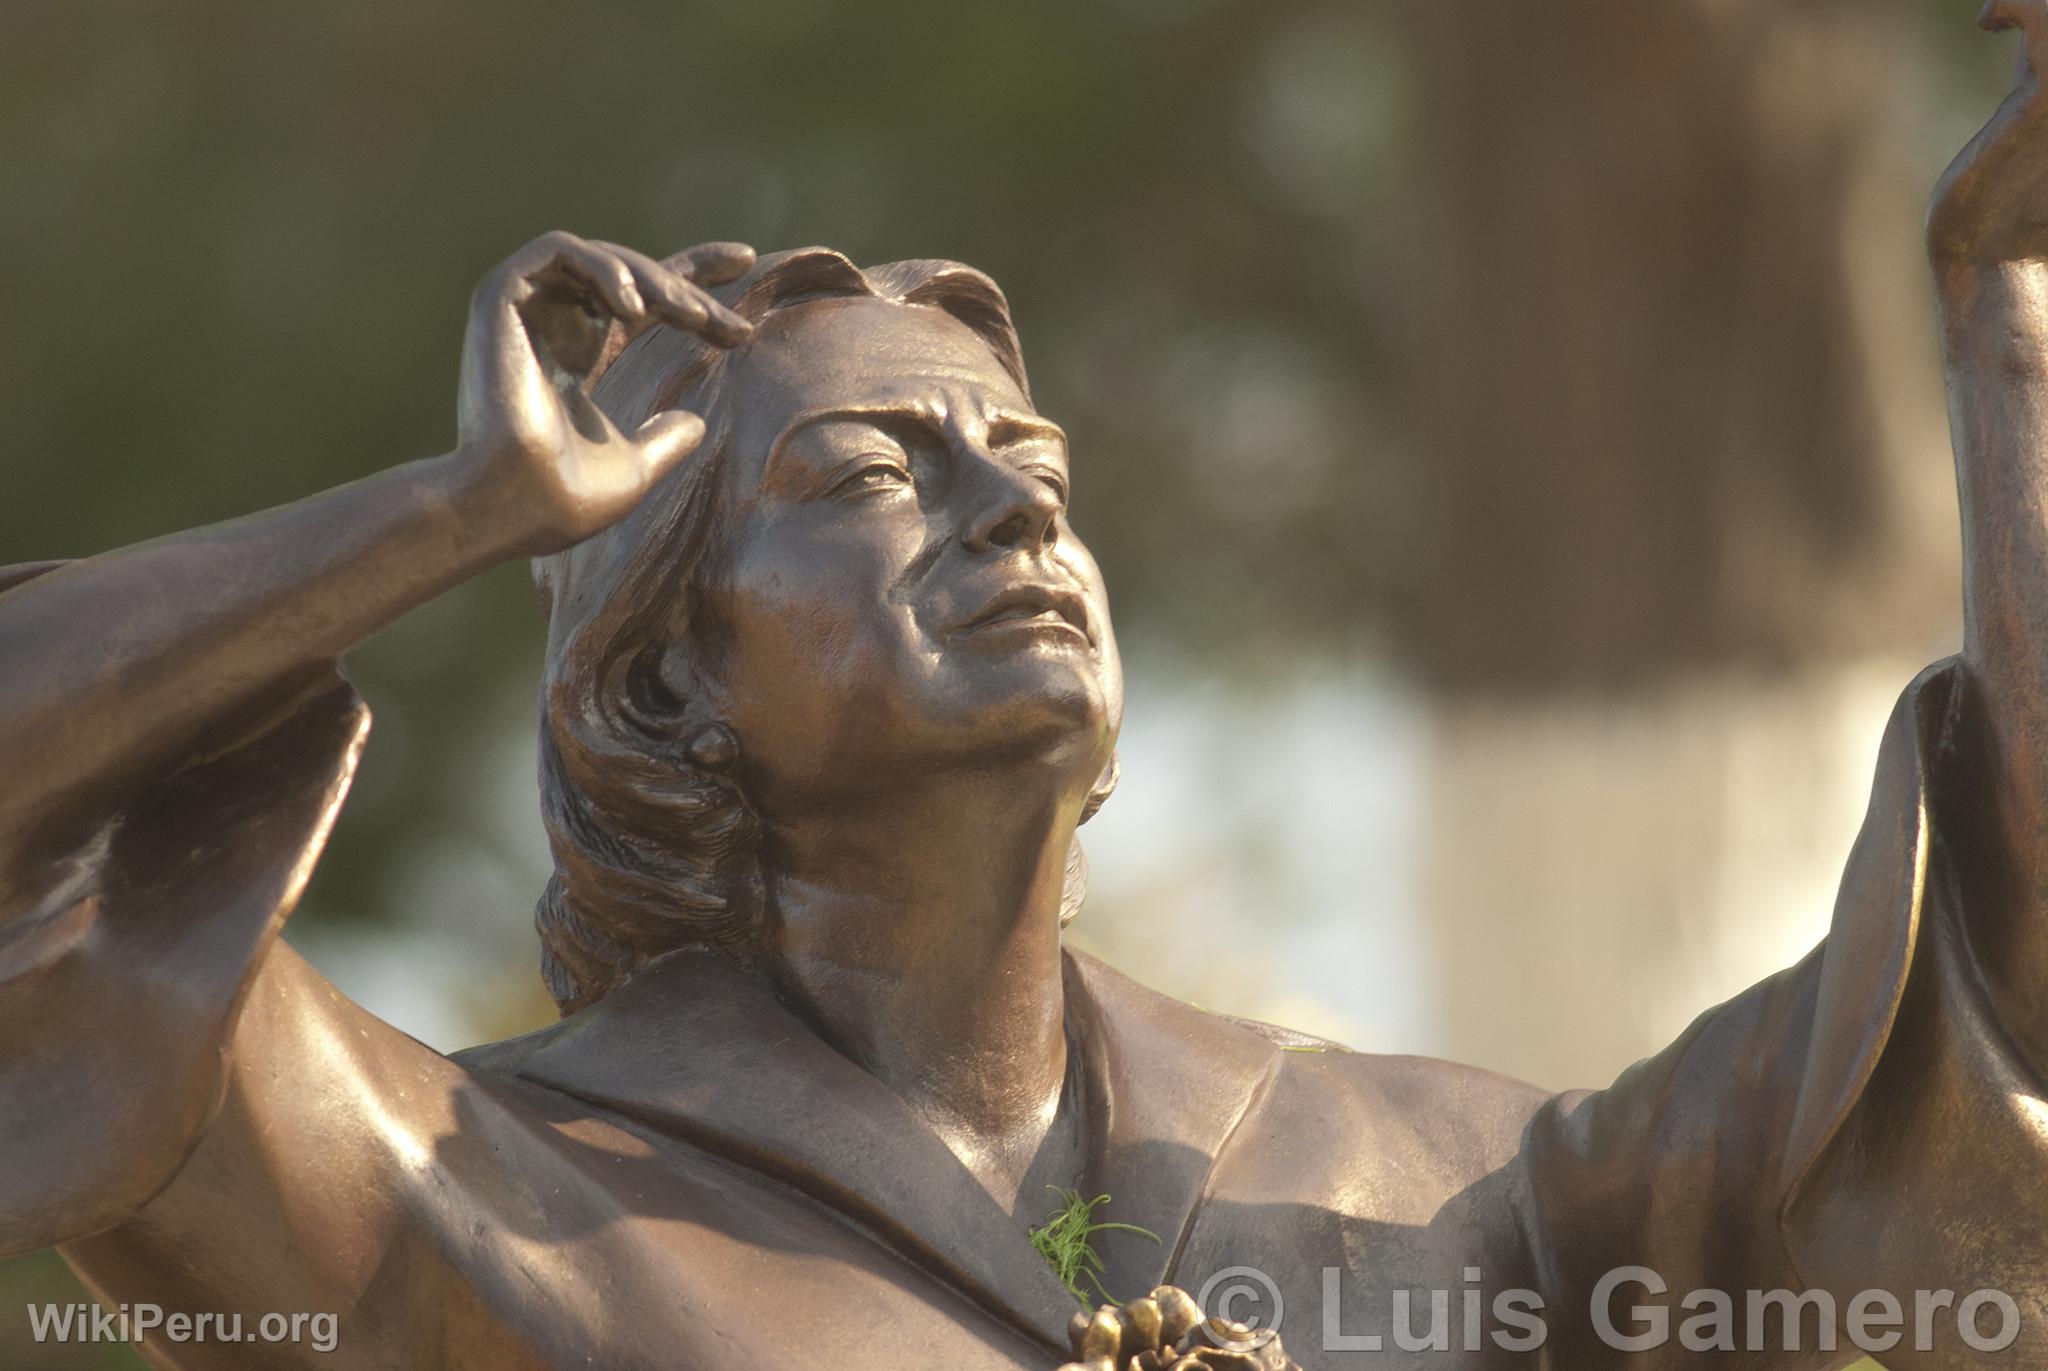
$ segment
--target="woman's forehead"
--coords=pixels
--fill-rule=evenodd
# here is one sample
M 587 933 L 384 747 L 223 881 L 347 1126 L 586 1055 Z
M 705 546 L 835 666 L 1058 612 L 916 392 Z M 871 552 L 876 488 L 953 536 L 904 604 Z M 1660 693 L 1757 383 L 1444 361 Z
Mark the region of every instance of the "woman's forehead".
M 771 428 L 770 438 L 800 414 L 836 409 L 895 408 L 926 409 L 958 398 L 990 411 L 1031 413 L 1029 400 L 983 339 L 964 323 L 939 307 L 898 303 L 870 297 L 846 297 L 811 301 L 772 312 L 734 360 L 732 396 L 753 429 Z

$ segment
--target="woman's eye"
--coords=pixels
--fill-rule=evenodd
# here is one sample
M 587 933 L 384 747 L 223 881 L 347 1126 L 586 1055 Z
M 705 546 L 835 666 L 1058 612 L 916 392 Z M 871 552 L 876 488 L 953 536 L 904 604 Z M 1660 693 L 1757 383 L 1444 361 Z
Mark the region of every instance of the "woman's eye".
M 1049 487 L 1055 494 L 1063 507 L 1067 504 L 1069 497 L 1069 488 L 1064 474 L 1054 469 L 1046 467 L 1031 468 L 1031 473 Z
M 834 493 L 853 493 L 891 488 L 910 483 L 910 473 L 900 464 L 892 461 L 878 460 L 859 465 L 838 482 Z

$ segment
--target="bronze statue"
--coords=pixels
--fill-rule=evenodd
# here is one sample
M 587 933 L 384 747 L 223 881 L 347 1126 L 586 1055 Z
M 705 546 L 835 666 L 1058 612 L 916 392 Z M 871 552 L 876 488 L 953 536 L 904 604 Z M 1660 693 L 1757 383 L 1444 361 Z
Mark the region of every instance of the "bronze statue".
M 1101 577 L 1065 518 L 1072 474 L 1062 432 L 1034 411 L 1004 296 L 979 272 L 932 260 L 863 269 L 822 248 L 772 255 L 714 243 L 666 260 L 554 233 L 523 248 L 483 281 L 470 310 L 457 450 L 261 515 L 65 565 L 13 568 L 0 601 L 0 1044 L 0 1252 L 56 1245 L 105 1301 L 185 1311 L 334 1311 L 337 1350 L 155 1337 L 149 1355 L 166 1367 L 981 1367 L 1404 1364 L 1395 1293 L 1523 1289 L 1541 1296 L 1550 1366 L 1607 1367 L 1625 1356 L 1591 1311 L 1606 1276 L 1644 1266 L 1674 1290 L 1914 1293 L 1999 1290 L 2018 1318 L 2013 1365 L 2048 1359 L 2048 1099 L 2048 835 L 2048 104 L 2043 0 L 1993 0 L 1987 23 L 2025 28 L 2020 85 L 1945 177 L 1930 218 L 1968 549 L 1966 649 L 1913 682 L 1895 712 L 1827 943 L 1598 1093 L 1555 1095 L 1444 1062 L 1371 1056 L 1171 1002 L 1060 943 L 1086 878 L 1074 833 L 1114 785 L 1121 679 Z M 399 614 L 512 556 L 534 557 L 548 612 L 541 794 L 558 869 L 537 910 L 558 1025 L 445 1058 L 360 1011 L 276 938 L 339 807 L 369 720 L 334 662 Z M 1049 1185 L 1115 1195 L 1115 1216 L 1151 1231 L 1100 1234 L 1103 1286 L 1133 1303 L 1083 1316 L 1027 1235 Z M 1233 1348 L 1176 1291 L 1249 1267 L 1289 1301 L 1284 1342 Z M 1491 1313 L 1478 1333 L 1414 1358 L 1470 1368 L 1531 1360 Z M 1976 1362 L 1952 1316 L 1884 1357 L 1895 1368 Z M 1838 1365 L 1810 1341 L 1748 1353 L 1756 1366 Z M 1698 1360 L 1673 1341 L 1638 1364 Z

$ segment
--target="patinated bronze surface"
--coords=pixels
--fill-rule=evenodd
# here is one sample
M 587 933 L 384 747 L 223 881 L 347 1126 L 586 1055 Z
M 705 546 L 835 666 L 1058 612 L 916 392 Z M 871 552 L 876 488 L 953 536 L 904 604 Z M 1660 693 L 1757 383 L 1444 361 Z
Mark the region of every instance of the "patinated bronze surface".
M 1085 877 L 1074 833 L 1113 785 L 1121 683 L 1102 579 L 1067 523 L 1070 462 L 1062 432 L 1035 412 L 1001 293 L 969 268 L 703 246 L 665 261 L 559 234 L 522 248 L 477 290 L 464 355 L 458 449 L 282 509 L 70 564 L 13 568 L 0 601 L 0 1101 L 0 1252 L 56 1245 L 103 1298 L 191 1311 L 336 1311 L 339 1349 L 153 1343 L 167 1367 L 1031 1367 L 1188 1354 L 1186 1316 L 1169 1292 L 1072 1330 L 1075 1303 L 1026 1238 L 1048 1184 L 1115 1195 L 1116 1215 L 1153 1231 L 1102 1236 L 1107 1288 L 1128 1295 L 1249 1265 L 1287 1296 L 1286 1351 L 1305 1366 L 1403 1362 L 1325 1345 L 1333 1280 L 1346 1336 L 1389 1333 L 1393 1290 L 1527 1287 L 1545 1298 L 1550 1365 L 1590 1368 L 1624 1360 L 1588 1323 L 1589 1293 L 1612 1268 L 1650 1266 L 1675 1289 L 2005 1290 L 2024 1319 L 2013 1365 L 2048 1361 L 2048 1110 L 2038 1082 L 2048 1058 L 2048 469 L 2048 112 L 2033 65 L 2048 58 L 2048 9 L 2011 0 L 1988 19 L 2026 28 L 2020 86 L 1943 181 L 1931 219 L 1968 552 L 1966 649 L 1908 687 L 1887 734 L 1828 942 L 1600 1092 L 1556 1096 L 1458 1065 L 1361 1054 L 1179 1005 L 1060 945 Z M 359 1010 L 277 938 L 341 803 L 369 718 L 334 663 L 405 610 L 509 557 L 534 557 L 550 620 L 542 715 L 543 801 L 558 870 L 538 909 L 558 1026 L 445 1058 Z M 1974 1362 L 1946 1324 L 1935 1348 L 1889 1355 L 1894 1367 Z M 1474 1368 L 1521 1360 L 1491 1341 L 1413 1359 Z M 1743 1358 L 1779 1368 L 1835 1364 L 1810 1345 Z M 1204 1363 L 1279 1365 L 1274 1344 Z M 1630 1364 L 1691 1362 L 1675 1344 Z

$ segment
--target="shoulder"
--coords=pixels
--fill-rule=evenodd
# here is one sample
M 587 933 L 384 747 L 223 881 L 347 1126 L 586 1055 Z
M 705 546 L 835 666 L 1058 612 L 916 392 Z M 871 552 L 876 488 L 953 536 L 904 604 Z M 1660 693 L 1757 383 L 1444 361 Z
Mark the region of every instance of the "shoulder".
M 480 1075 L 502 1077 L 515 1077 L 530 1057 L 554 1044 L 566 1030 L 565 1020 L 514 1037 L 477 1045 L 450 1053 L 449 1059 L 464 1070 Z
M 1496 1167 L 1518 1151 L 1521 1133 L 1553 1093 L 1488 1070 L 1425 1057 L 1370 1053 L 1279 1025 L 1209 1011 L 1149 989 L 1086 953 L 1069 952 L 1075 972 L 1128 1056 L 1145 1050 L 1156 1070 L 1179 1069 L 1260 1081 L 1245 1107 L 1240 1137 L 1318 1138 L 1337 1151 L 1375 1149 L 1390 1158 L 1404 1151 L 1425 1151 L 1480 1168 Z

